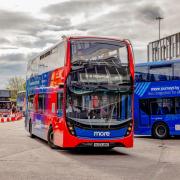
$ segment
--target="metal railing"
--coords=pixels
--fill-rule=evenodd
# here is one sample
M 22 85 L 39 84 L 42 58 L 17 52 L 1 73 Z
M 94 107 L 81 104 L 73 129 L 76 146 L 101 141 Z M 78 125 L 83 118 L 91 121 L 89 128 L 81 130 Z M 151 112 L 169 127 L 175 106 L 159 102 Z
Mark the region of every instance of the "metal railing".
M 148 62 L 153 61 L 165 60 L 169 60 L 174 59 L 180 57 L 180 32 L 175 34 L 174 34 L 160 39 L 153 42 L 150 42 L 147 47 Z

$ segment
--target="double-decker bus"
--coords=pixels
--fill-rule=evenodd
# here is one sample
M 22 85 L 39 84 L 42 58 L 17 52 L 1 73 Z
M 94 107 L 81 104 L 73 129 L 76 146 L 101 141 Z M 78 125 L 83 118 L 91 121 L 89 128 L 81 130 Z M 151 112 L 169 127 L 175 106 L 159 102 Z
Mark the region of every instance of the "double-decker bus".
M 131 45 L 129 41 L 110 38 L 98 37 L 66 37 L 56 45 L 40 54 L 28 63 L 26 89 L 27 108 L 25 126 L 31 137 L 37 136 L 47 141 L 51 148 L 58 146 L 63 148 L 84 147 L 133 147 L 133 92 L 134 70 L 133 58 Z
M 136 107 L 136 111 L 134 112 L 135 124 L 135 134 L 144 135 L 152 135 L 156 138 L 160 138 L 161 139 L 166 138 L 169 136 L 180 135 L 180 60 L 176 59 L 177 60 L 161 61 L 153 62 L 137 64 L 135 70 L 135 79 L 136 83 L 134 105 Z
M 12 104 L 10 100 L 11 94 L 12 93 L 8 90 L 0 90 L 0 117 L 9 117 L 11 114 L 11 108 Z
M 21 91 L 17 93 L 17 97 L 16 102 L 17 110 L 19 111 L 24 115 L 25 115 L 26 103 L 26 92 L 25 91 Z

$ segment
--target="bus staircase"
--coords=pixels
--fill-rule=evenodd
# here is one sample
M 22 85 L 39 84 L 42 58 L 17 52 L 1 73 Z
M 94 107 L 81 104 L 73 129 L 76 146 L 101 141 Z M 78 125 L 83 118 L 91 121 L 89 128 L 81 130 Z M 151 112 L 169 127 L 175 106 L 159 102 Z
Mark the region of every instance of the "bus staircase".
M 22 119 L 23 115 L 21 112 L 16 112 L 18 113 L 11 114 L 10 117 L 0 117 L 0 123 L 8 122 L 12 122 L 17 121 Z

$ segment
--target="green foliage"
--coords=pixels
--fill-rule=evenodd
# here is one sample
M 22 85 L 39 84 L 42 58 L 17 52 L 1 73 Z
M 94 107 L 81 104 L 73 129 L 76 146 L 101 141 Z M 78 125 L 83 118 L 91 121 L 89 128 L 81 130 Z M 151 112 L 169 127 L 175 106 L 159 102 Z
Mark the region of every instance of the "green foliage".
M 11 98 L 14 102 L 15 101 L 17 97 L 17 93 L 20 91 L 25 91 L 25 87 L 26 83 L 25 84 L 25 79 L 24 79 L 20 77 L 13 77 L 9 79 L 7 84 L 6 89 L 11 90 Z

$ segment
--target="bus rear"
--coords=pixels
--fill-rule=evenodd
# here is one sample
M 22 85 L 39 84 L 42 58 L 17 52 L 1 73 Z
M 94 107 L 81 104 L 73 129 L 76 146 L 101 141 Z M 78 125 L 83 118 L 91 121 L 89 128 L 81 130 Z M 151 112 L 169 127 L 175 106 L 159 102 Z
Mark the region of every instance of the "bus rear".
M 11 114 L 11 107 L 12 105 L 10 100 L 11 94 L 9 90 L 0 90 L 0 117 L 9 117 Z
M 133 59 L 131 49 L 129 42 L 105 38 L 69 38 L 67 48 L 67 66 L 70 67 L 64 87 L 63 98 L 62 97 L 63 105 L 62 117 L 59 123 L 57 123 L 54 129 L 54 143 L 59 146 L 64 147 L 84 147 L 88 146 L 95 147 L 114 147 L 118 146 L 129 147 L 133 147 L 133 118 L 132 114 L 133 108 L 133 72 L 134 74 Z

